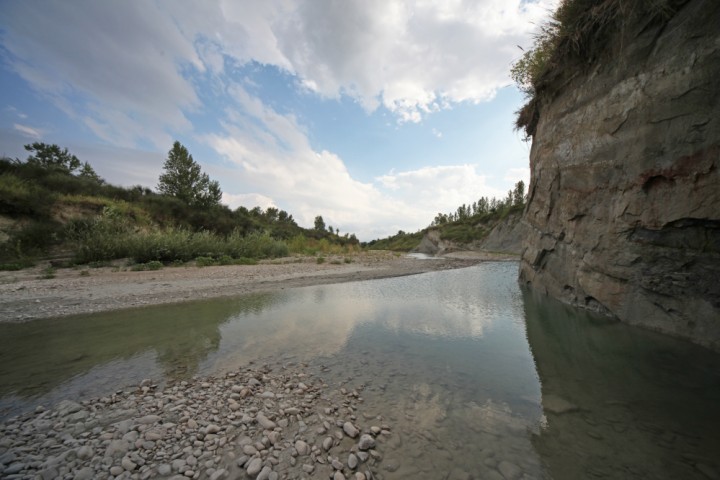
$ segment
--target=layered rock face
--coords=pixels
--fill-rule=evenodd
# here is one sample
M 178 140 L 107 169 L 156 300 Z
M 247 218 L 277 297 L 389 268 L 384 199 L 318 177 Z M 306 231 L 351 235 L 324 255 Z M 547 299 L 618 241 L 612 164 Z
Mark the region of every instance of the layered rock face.
M 524 218 L 529 230 L 524 240 L 520 272 L 521 281 L 562 301 L 613 315 L 621 320 L 683 337 L 720 351 L 720 27 L 720 1 L 690 0 L 666 23 L 639 22 L 628 26 L 607 47 L 607 55 L 587 72 L 565 76 L 552 99 L 541 104 L 539 121 L 531 150 L 531 184 Z

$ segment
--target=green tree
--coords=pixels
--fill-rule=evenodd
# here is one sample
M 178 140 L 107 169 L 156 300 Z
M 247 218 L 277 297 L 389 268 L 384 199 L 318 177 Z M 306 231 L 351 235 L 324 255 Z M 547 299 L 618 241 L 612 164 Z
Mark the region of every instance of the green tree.
M 179 141 L 175 141 L 164 164 L 164 172 L 159 179 L 158 190 L 163 194 L 176 197 L 189 205 L 209 207 L 219 205 L 222 193 L 218 182 L 210 180 L 207 174 L 201 172 L 201 168 L 194 160 L 186 148 Z
M 316 216 L 314 222 L 314 226 L 315 230 L 320 231 L 325 231 L 326 228 L 324 220 L 323 220 L 322 216 Z
M 44 168 L 59 170 L 71 174 L 76 170 L 80 168 L 81 164 L 80 160 L 74 155 L 70 154 L 67 148 L 62 149 L 56 144 L 49 145 L 41 142 L 35 142 L 31 144 L 24 145 L 25 150 L 32 153 L 27 159 L 28 163 L 40 166 Z
M 105 181 L 100 177 L 97 174 L 88 162 L 84 162 L 78 174 L 79 177 L 89 179 L 101 184 Z
M 520 179 L 515 185 L 513 192 L 513 205 L 524 205 L 525 201 L 525 186 L 524 182 Z

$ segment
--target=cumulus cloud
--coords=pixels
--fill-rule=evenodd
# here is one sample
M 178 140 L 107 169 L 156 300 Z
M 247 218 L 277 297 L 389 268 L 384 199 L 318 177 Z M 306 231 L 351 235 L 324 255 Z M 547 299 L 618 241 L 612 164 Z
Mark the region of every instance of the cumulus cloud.
M 497 89 L 509 83 L 506 72 L 519 51 L 515 45 L 528 45 L 532 27 L 554 7 L 558 0 L 343 0 L 243 0 L 98 2 L 93 0 L 57 1 L 3 2 L 0 6 L 0 36 L 5 64 L 49 101 L 110 146 L 165 151 L 175 137 L 185 134 L 206 143 L 226 161 L 202 166 L 222 181 L 225 201 L 232 205 L 244 202 L 283 207 L 307 225 L 320 213 L 327 222 L 369 237 L 425 226 L 428 212 L 447 211 L 481 196 L 505 195 L 487 186 L 487 179 L 475 164 L 425 168 L 402 172 L 390 172 L 368 183 L 355 180 L 337 153 L 311 147 L 304 126 L 290 113 L 279 113 L 241 86 L 236 71 L 251 62 L 275 66 L 295 77 L 298 87 L 322 97 L 350 96 L 369 112 L 384 107 L 400 122 L 419 122 L 429 115 L 462 102 L 476 103 L 493 98 Z M 199 133 L 192 117 L 226 103 L 218 132 Z M 126 181 L 155 177 L 162 163 L 162 157 L 137 166 L 137 174 Z M 105 171 L 122 175 L 130 167 L 126 158 Z M 30 136 L 42 133 L 18 122 L 14 129 Z
M 297 3 L 297 9 L 274 29 L 280 50 L 307 87 L 331 98 L 342 93 L 355 97 L 370 111 L 381 104 L 397 115 L 400 121 L 418 122 L 426 114 L 462 101 L 479 102 L 492 98 L 497 89 L 509 83 L 507 72 L 510 64 L 518 54 L 517 45 L 527 45 L 531 31 L 556 3 L 552 0 L 532 2 L 517 0 L 454 0 L 432 1 L 386 0 L 356 0 L 341 2 L 330 0 L 309 0 Z

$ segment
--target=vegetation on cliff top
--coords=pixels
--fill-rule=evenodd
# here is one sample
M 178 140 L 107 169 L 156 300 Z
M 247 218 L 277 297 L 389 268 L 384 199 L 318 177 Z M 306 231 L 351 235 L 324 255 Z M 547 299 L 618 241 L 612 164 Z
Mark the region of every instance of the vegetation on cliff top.
M 553 80 L 562 75 L 586 68 L 594 63 L 608 46 L 610 35 L 623 30 L 624 26 L 639 18 L 644 18 L 648 22 L 660 20 L 665 21 L 687 0 L 562 0 L 557 9 L 546 23 L 540 26 L 540 31 L 536 36 L 534 43 L 511 68 L 511 77 L 525 94 L 527 99 L 526 103 L 517 113 L 516 128 L 523 130 L 528 138 L 535 134 L 540 112 L 540 102 L 543 94 L 548 93 Z
M 145 187 L 122 188 L 108 184 L 96 175 L 92 167 L 58 146 L 38 143 L 26 146 L 31 155 L 25 162 L 6 158 L 0 160 L 0 263 L 6 268 L 17 268 L 31 264 L 35 258 L 50 256 L 70 258 L 71 263 L 99 262 L 126 257 L 136 262 L 183 262 L 199 258 L 206 262 L 228 263 L 247 262 L 248 258 L 266 258 L 286 255 L 290 252 L 306 254 L 325 253 L 343 253 L 360 247 L 354 235 L 340 236 L 338 231 L 300 228 L 288 212 L 270 207 L 263 211 L 260 207 L 231 209 L 219 203 L 221 193 L 218 184 L 203 174 L 182 145 L 177 142 L 169 152 L 164 175 L 160 179 L 160 187 L 166 194 L 156 193 Z
M 370 249 L 379 250 L 408 251 L 412 250 L 418 246 L 427 230 L 431 228 L 440 231 L 440 239 L 466 244 L 481 240 L 487 236 L 497 222 L 502 220 L 511 214 L 522 212 L 525 204 L 525 184 L 520 180 L 504 199 L 482 197 L 470 205 L 464 204 L 458 207 L 454 212 L 445 213 L 438 213 L 428 228 L 412 233 L 407 233 L 401 230 L 395 235 L 381 239 L 373 240 L 363 245 Z

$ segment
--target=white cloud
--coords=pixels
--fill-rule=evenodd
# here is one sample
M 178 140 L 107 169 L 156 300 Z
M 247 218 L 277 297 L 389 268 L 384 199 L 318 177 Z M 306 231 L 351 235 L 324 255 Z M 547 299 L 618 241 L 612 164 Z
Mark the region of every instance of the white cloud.
M 530 175 L 530 169 L 526 167 L 520 168 L 512 168 L 507 171 L 504 177 L 504 181 L 511 182 L 514 184 L 521 180 L 525 183 L 526 187 L 529 183 Z
M 200 139 L 227 161 L 202 167 L 221 180 L 227 203 L 277 204 L 307 226 L 318 213 L 329 223 L 368 239 L 401 229 L 412 230 L 427 225 L 429 212 L 449 211 L 480 196 L 505 196 L 487 187 L 487 178 L 473 165 L 433 167 L 383 175 L 371 183 L 353 179 L 341 158 L 333 152 L 311 148 L 305 128 L 292 114 L 280 114 L 240 85 L 233 72 L 252 61 L 275 66 L 295 76 L 298 85 L 323 97 L 352 96 L 369 112 L 384 106 L 401 122 L 419 122 L 433 112 L 453 107 L 457 102 L 480 102 L 492 98 L 499 87 L 508 84 L 507 70 L 520 51 L 515 46 L 530 44 L 530 31 L 558 0 L 345 0 L 243 0 L 98 2 L 93 0 L 8 2 L 0 3 L 0 37 L 6 65 L 69 116 L 112 147 L 167 149 L 174 137 L 184 134 Z M 157 178 L 163 156 L 147 153 L 137 165 L 117 154 L 106 167 L 93 163 L 101 175 L 118 174 L 124 183 Z M 194 113 L 209 113 L 215 103 L 226 104 L 220 131 L 199 134 L 191 121 Z M 41 134 L 38 130 L 16 123 L 17 132 Z
M 292 115 L 280 114 L 250 95 L 239 85 L 233 85 L 231 89 L 235 103 L 229 108 L 223 121 L 224 132 L 204 136 L 203 141 L 228 161 L 225 165 L 210 167 L 211 176 L 222 179 L 225 188 L 223 201 L 233 207 L 276 206 L 292 213 L 300 225 L 311 226 L 316 215 L 322 215 L 326 223 L 347 232 L 355 232 L 363 241 L 393 234 L 399 230 L 414 231 L 428 225 L 436 213 L 453 211 L 462 203 L 471 203 L 482 196 L 504 197 L 505 192 L 490 187 L 476 165 L 428 167 L 410 171 L 390 172 L 371 183 L 363 183 L 352 178 L 341 158 L 330 152 L 313 150 L 303 130 Z
M 269 207 L 277 207 L 271 198 L 261 194 L 256 193 L 244 194 L 231 194 L 223 191 L 221 202 L 229 206 L 230 208 L 235 209 L 241 206 L 251 209 L 257 206 L 261 207 L 261 209 L 265 210 Z
M 497 89 L 509 83 L 508 67 L 519 52 L 516 45 L 528 45 L 531 31 L 557 2 L 553 0 L 530 2 L 518 0 L 453 0 L 431 1 L 389 0 L 358 0 L 339 2 L 328 0 L 299 1 L 296 10 L 273 29 L 279 49 L 308 87 L 326 96 L 334 97 L 342 93 L 358 98 L 369 111 L 381 104 L 396 114 L 401 122 L 418 122 L 426 113 L 449 107 L 456 102 L 481 102 L 492 98 Z
M 17 123 L 13 125 L 15 130 L 19 132 L 25 136 L 30 137 L 36 139 L 42 139 L 42 134 L 40 130 L 29 126 L 18 124 Z
M 376 179 L 380 187 L 393 192 L 393 197 L 398 199 L 419 209 L 423 214 L 425 223 L 429 223 L 432 218 L 425 218 L 430 214 L 451 212 L 464 203 L 471 203 L 483 196 L 501 198 L 505 196 L 505 192 L 487 185 L 488 178 L 477 171 L 477 165 L 456 165 L 447 166 L 425 167 L 417 170 L 401 172 L 391 172 Z
M 4 3 L 2 9 L 2 44 L 9 54 L 6 61 L 14 71 L 73 118 L 83 122 L 99 137 L 115 145 L 134 146 L 141 140 L 165 147 L 169 141 L 168 130 L 183 131 L 192 128 L 183 111 L 198 107 L 199 102 L 193 86 L 180 72 L 187 64 L 198 70 L 204 69 L 191 40 L 183 36 L 167 11 L 162 11 L 154 2 L 109 2 L 75 1 L 38 3 L 12 2 Z
M 252 1 L 209 0 L 201 3 L 165 0 L 109 2 L 77 1 L 5 2 L 0 9 L 2 40 L 10 67 L 72 117 L 78 119 L 103 140 L 116 145 L 135 146 L 144 141 L 165 149 L 173 134 L 193 129 L 186 113 L 202 107 L 191 74 L 224 76 L 226 56 L 241 66 L 251 61 L 277 66 L 297 76 L 301 85 L 325 97 L 337 97 L 342 94 L 356 98 L 369 112 L 381 105 L 395 114 L 399 122 L 419 122 L 428 113 L 453 106 L 457 102 L 479 102 L 493 98 L 497 89 L 509 83 L 507 72 L 511 61 L 519 55 L 516 45 L 529 45 L 531 31 L 558 0 L 449 0 L 427 1 L 395 0 L 307 0 L 295 2 L 284 0 Z

